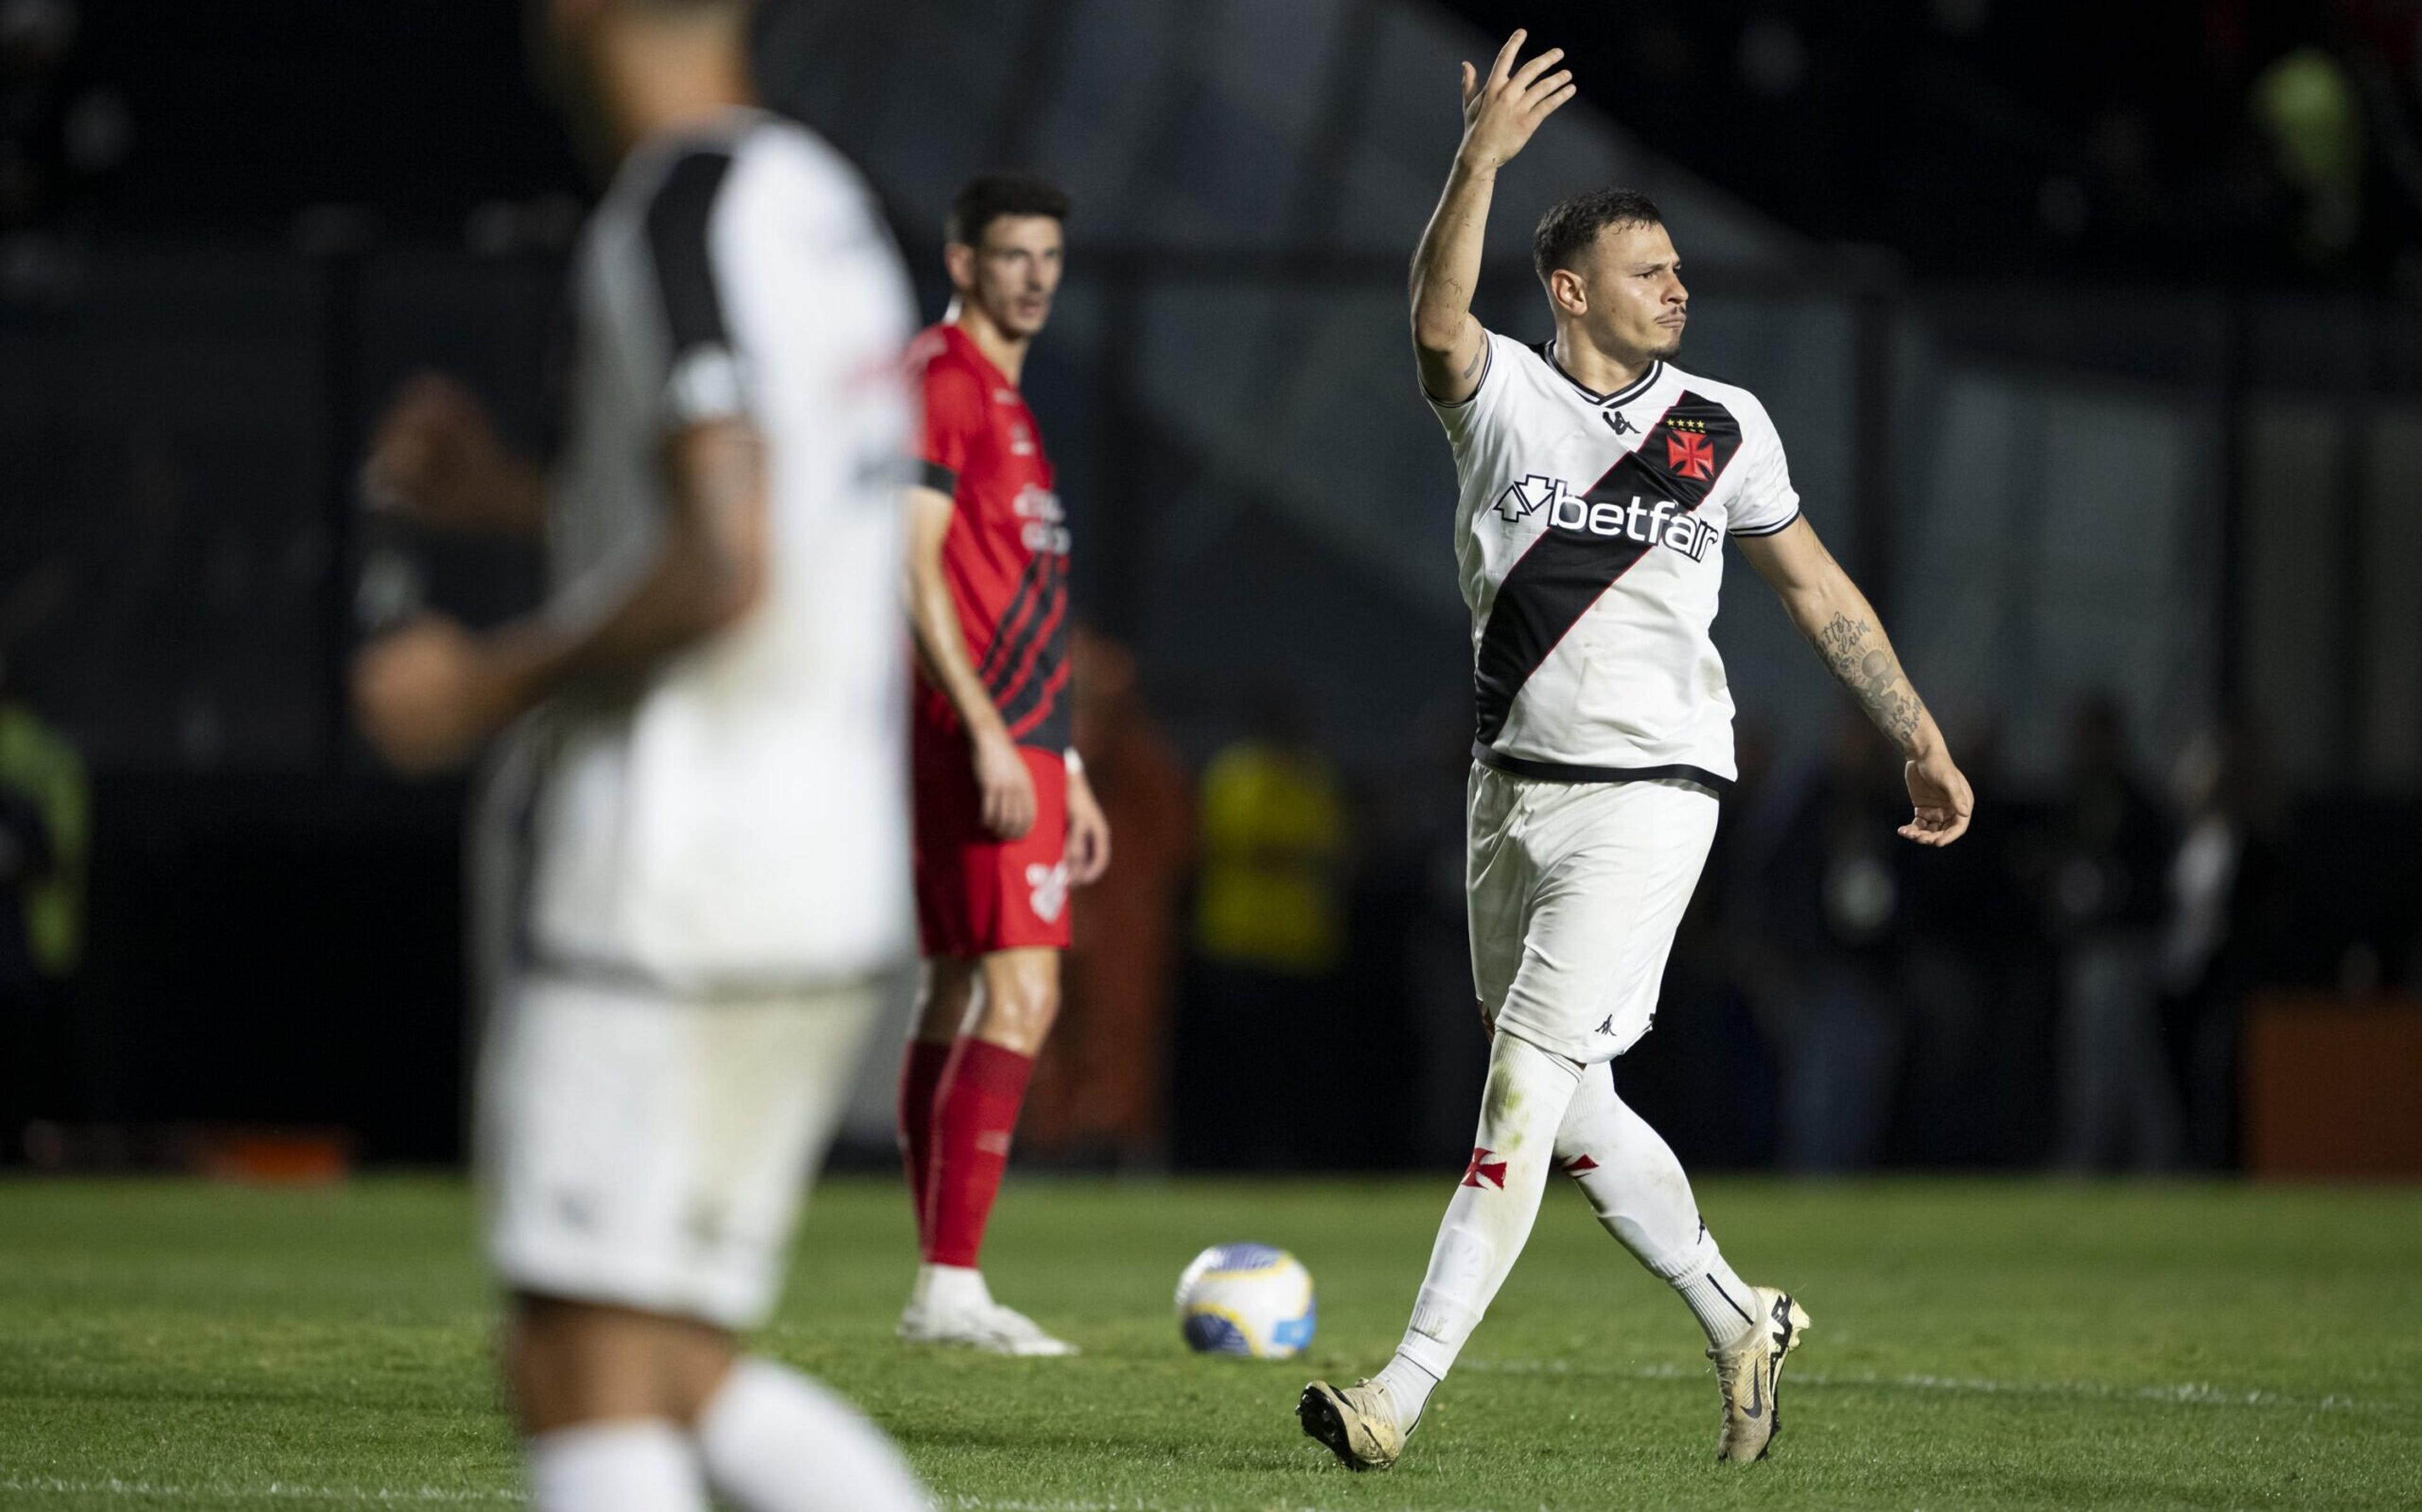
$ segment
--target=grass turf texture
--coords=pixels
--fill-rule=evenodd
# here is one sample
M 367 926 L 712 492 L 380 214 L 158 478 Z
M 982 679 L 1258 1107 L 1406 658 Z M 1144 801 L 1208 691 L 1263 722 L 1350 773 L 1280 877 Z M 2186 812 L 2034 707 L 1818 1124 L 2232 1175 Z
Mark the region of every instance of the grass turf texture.
M 2408 1294 L 2422 1270 L 2422 1192 L 1995 1183 L 1706 1184 L 1705 1211 L 1747 1277 L 1797 1288 L 1816 1326 L 1786 1377 L 1787 1428 L 1768 1463 L 1743 1471 L 1713 1463 L 1717 1396 L 1687 1311 L 1598 1230 L 1571 1192 L 1554 1189 L 1527 1253 L 1397 1471 L 1356 1477 L 1298 1434 L 1290 1410 L 1303 1379 L 1370 1371 L 1394 1343 L 1452 1180 L 1396 1183 L 1014 1183 L 995 1222 L 987 1259 L 999 1293 L 1086 1348 L 1078 1361 L 1012 1361 L 904 1348 L 890 1336 L 911 1260 L 904 1200 L 892 1182 L 836 1180 L 817 1194 L 781 1314 L 761 1345 L 846 1391 L 899 1440 L 945 1508 L 1240 1509 L 1677 1506 L 2411 1506 L 2421 1503 L 2422 1327 Z M 453 1182 L 381 1178 L 325 1192 L 285 1192 L 170 1184 L 0 1183 L 0 1508 L 511 1504 L 518 1471 L 490 1375 L 491 1298 L 470 1251 L 468 1201 Z M 1205 1244 L 1243 1239 L 1288 1246 L 1320 1283 L 1321 1333 L 1307 1361 L 1268 1364 L 1188 1357 L 1176 1338 L 1169 1294 L 1181 1265 Z

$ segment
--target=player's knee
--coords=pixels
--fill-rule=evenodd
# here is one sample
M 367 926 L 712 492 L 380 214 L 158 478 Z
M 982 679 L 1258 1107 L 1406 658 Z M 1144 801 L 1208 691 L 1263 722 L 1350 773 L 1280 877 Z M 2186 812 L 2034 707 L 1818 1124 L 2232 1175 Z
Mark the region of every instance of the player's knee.
M 985 1003 L 978 1033 L 980 1037 L 1024 1054 L 1036 1054 L 1055 1021 L 1061 1002 L 1057 952 L 1038 951 L 1008 953 L 985 962 Z
M 1030 1056 L 1037 1053 L 1056 1021 L 1059 1005 L 1057 990 L 1046 988 L 1021 997 L 997 999 L 989 1007 L 980 1031 L 980 1037 Z
M 513 1299 L 502 1347 L 502 1362 L 522 1431 L 527 1436 L 567 1426 L 592 1414 L 584 1346 L 581 1319 L 576 1310 L 544 1298 L 522 1294 Z
M 1578 1086 L 1581 1068 L 1569 1058 L 1543 1049 L 1516 1035 L 1502 1032 L 1492 1039 L 1489 1067 L 1485 1085 L 1481 1130 L 1510 1148 L 1536 1144 L 1545 1148 L 1552 1146 Z

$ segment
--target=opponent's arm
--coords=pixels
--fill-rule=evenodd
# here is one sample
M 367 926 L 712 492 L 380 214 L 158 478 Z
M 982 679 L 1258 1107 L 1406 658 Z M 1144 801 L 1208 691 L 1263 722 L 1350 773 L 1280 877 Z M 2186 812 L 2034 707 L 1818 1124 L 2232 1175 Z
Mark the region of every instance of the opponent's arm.
M 967 652 L 966 639 L 943 569 L 943 545 L 956 515 L 952 496 L 933 488 L 913 485 L 908 491 L 911 539 L 905 588 L 914 640 L 926 673 L 950 701 L 969 734 L 983 823 L 999 839 L 1023 838 L 1035 821 L 1036 801 L 1032 777 Z
M 1869 601 L 1832 556 L 1803 516 L 1772 535 L 1740 538 L 1738 543 L 1754 567 L 1776 591 L 1792 620 L 1876 725 L 1901 748 L 1914 816 L 1898 833 L 1914 842 L 1940 847 L 1955 841 L 1967 830 L 1974 804 L 1970 786 L 1948 754 L 1941 731 L 1907 677 Z
M 1485 368 L 1486 336 L 1470 308 L 1482 267 L 1486 227 L 1497 170 L 1523 148 L 1539 123 L 1575 95 L 1570 70 L 1545 73 L 1565 54 L 1553 48 L 1516 69 L 1515 59 L 1528 33 L 1518 29 L 1506 40 L 1483 81 L 1470 61 L 1460 66 L 1465 132 L 1440 200 L 1416 251 L 1409 280 L 1413 332 L 1422 382 L 1427 394 L 1441 402 L 1459 403 L 1474 392 Z
M 363 472 L 363 492 L 375 507 L 395 510 L 435 529 L 531 541 L 542 537 L 544 522 L 544 494 L 540 468 L 502 442 L 480 401 L 458 382 L 439 374 L 422 372 L 406 382 L 378 422 Z
M 1071 884 L 1085 887 L 1100 880 L 1109 867 L 1111 854 L 1110 828 L 1105 812 L 1091 787 L 1083 765 L 1073 749 L 1068 754 L 1066 799 L 1067 829 L 1065 852 Z
M 575 588 L 524 617 L 480 634 L 438 615 L 418 618 L 365 647 L 355 662 L 354 686 L 363 733 L 393 766 L 411 774 L 433 772 L 459 763 L 511 720 L 554 692 L 576 684 L 606 686 L 632 678 L 666 656 L 733 625 L 762 599 L 765 572 L 767 499 L 762 443 L 754 428 L 741 419 L 724 419 L 687 427 L 666 442 L 665 463 L 672 507 L 653 556 L 624 588 L 606 596 Z

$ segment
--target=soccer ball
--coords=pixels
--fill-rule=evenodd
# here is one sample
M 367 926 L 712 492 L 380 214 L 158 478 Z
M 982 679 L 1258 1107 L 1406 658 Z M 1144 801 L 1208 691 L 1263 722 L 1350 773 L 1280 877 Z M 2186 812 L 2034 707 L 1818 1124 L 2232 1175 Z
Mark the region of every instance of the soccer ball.
M 1292 1358 L 1311 1344 L 1317 1321 L 1313 1278 L 1299 1261 L 1282 1250 L 1262 1244 L 1239 1243 L 1207 1248 L 1184 1270 L 1176 1287 L 1176 1309 L 1183 1336 L 1193 1351 L 1276 1359 Z

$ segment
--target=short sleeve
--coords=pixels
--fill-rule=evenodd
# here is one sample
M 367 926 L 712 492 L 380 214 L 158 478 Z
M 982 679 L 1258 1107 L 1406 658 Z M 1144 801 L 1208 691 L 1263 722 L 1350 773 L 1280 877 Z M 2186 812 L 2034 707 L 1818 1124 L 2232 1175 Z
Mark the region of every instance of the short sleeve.
M 1453 443 L 1460 447 L 1483 422 L 1487 413 L 1493 408 L 1492 380 L 1502 354 L 1498 350 L 1505 339 L 1484 328 L 1483 366 L 1472 393 L 1459 401 L 1443 401 L 1429 393 L 1425 384 L 1422 385 L 1423 396 Z
M 1761 403 L 1745 396 L 1739 406 L 1743 451 L 1735 466 L 1740 481 L 1729 507 L 1727 533 L 1734 538 L 1765 536 L 1780 532 L 1801 516 L 1800 499 L 1790 481 L 1787 463 L 1778 432 Z
M 956 362 L 935 362 L 926 366 L 921 382 L 923 413 L 919 460 L 921 465 L 920 482 L 941 492 L 954 493 L 976 438 L 981 434 L 986 416 L 984 387 L 975 373 Z
M 648 206 L 644 226 L 666 338 L 668 367 L 659 409 L 666 430 L 746 415 L 751 411 L 745 366 L 732 337 L 716 264 L 714 242 L 717 207 L 729 179 L 733 157 L 725 149 L 699 149 L 684 154 L 671 164 Z

